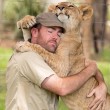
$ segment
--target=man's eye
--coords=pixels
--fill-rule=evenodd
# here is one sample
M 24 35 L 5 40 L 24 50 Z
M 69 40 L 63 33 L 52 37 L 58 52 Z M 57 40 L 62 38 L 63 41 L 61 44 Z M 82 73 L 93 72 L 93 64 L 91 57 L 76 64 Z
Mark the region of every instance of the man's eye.
M 62 33 L 58 33 L 58 36 L 61 37 Z
M 49 33 L 52 33 L 52 31 L 48 30 Z
M 49 28 L 48 31 L 50 33 L 54 32 L 53 31 L 53 29 Z

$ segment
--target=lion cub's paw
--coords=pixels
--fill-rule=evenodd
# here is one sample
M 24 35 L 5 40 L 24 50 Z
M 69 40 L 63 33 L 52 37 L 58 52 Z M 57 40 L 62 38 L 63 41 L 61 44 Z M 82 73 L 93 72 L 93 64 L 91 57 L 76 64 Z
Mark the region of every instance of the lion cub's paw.
M 15 51 L 18 52 L 24 52 L 31 51 L 30 44 L 29 42 L 25 41 L 24 42 L 22 41 L 18 42 L 17 42 L 15 47 Z
M 20 28 L 26 29 L 31 27 L 36 23 L 36 19 L 35 16 L 26 15 L 25 17 L 17 22 L 17 28 L 21 29 Z

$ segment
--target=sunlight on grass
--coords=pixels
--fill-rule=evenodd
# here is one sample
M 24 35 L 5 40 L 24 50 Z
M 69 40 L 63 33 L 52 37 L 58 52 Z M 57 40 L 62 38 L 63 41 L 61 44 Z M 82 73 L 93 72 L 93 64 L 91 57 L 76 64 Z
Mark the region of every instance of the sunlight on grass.
M 98 66 L 101 71 L 102 72 L 106 83 L 108 88 L 109 94 L 110 92 L 110 63 L 108 62 L 98 62 Z
M 6 68 L 7 64 L 8 61 L 12 53 L 12 49 L 0 48 L 0 70 L 4 70 Z
M 104 47 L 104 49 L 99 53 L 101 54 L 96 55 L 97 60 L 100 61 L 105 62 L 105 61 L 110 63 L 110 48 L 109 50 L 110 47 L 108 46 Z
M 58 110 L 69 110 L 64 104 L 62 100 L 61 102 L 61 98 L 59 102 L 59 106 Z
M 107 48 L 103 48 L 105 49 L 100 53 L 101 55 L 100 60 L 110 62 L 110 50 L 108 46 Z
M 5 104 L 6 90 L 6 86 L 5 77 L 5 73 L 0 73 L 0 110 L 4 110 Z
M 12 49 L 0 48 L 0 110 L 5 110 L 5 104 L 6 90 L 6 83 L 5 80 L 6 82 L 5 78 L 5 74 L 7 63 L 12 53 Z

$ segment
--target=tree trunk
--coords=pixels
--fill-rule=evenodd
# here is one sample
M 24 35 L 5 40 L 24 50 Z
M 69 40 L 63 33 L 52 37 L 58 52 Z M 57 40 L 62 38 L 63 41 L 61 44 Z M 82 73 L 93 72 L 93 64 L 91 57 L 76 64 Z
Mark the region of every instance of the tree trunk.
M 106 22 L 107 8 L 107 0 L 95 0 L 94 4 L 93 2 L 93 7 L 95 11 L 93 19 L 92 28 L 93 33 L 94 45 L 95 53 L 99 53 L 103 48 L 104 45 L 105 35 Z

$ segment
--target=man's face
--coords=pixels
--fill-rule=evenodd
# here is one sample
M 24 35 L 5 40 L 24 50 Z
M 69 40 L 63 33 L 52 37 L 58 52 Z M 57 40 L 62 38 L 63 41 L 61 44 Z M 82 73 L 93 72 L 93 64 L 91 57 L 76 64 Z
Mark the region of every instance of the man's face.
M 47 50 L 51 52 L 55 52 L 56 48 L 57 48 L 60 41 L 60 37 L 62 33 L 61 30 L 61 28 L 59 27 L 50 27 L 40 26 L 42 27 L 38 30 L 38 34 L 36 42 L 37 41 L 36 43 L 38 44 Z

